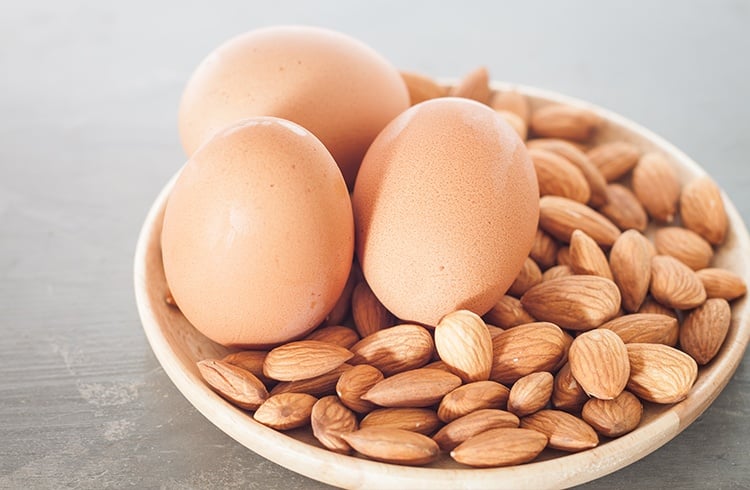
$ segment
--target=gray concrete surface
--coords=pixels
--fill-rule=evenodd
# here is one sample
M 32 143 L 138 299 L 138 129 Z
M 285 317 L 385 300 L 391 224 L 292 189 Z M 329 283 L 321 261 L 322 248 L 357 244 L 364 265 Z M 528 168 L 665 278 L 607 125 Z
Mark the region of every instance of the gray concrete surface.
M 166 2 L 34 1 L 4 2 L 0 10 L 0 488 L 249 488 L 280 489 L 325 488 L 253 454 L 211 425 L 175 389 L 152 354 L 140 326 L 132 290 L 132 258 L 139 227 L 157 191 L 184 161 L 176 130 L 176 106 L 185 81 L 200 59 L 225 38 L 260 25 L 307 22 L 340 30 L 362 39 L 403 68 L 454 78 L 483 63 L 495 78 L 529 84 L 585 98 L 630 117 L 670 140 L 704 166 L 727 192 L 746 221 L 750 218 L 750 104 L 747 91 L 750 86 L 750 2 L 743 0 L 700 1 L 570 2 L 333 2 L 274 1 Z M 585 488 L 749 488 L 750 360 L 747 356 L 727 388 L 698 421 L 666 446 L 627 468 L 589 484 Z

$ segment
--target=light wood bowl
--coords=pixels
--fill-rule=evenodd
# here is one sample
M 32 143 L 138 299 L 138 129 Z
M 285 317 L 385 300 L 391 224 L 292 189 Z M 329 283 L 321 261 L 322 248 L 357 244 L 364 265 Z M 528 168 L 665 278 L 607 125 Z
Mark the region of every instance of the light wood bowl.
M 282 433 L 259 424 L 246 412 L 233 406 L 213 392 L 202 380 L 196 366 L 197 361 L 207 358 L 220 358 L 228 352 L 226 348 L 212 342 L 191 326 L 180 312 L 164 303 L 168 290 L 163 269 L 160 246 L 160 235 L 165 204 L 175 179 L 171 179 L 158 196 L 144 223 L 136 249 L 134 278 L 137 303 L 144 330 L 156 356 L 169 377 L 186 398 L 210 421 L 230 436 L 256 453 L 284 467 L 317 480 L 345 488 L 427 488 L 432 490 L 466 488 L 561 488 L 583 483 L 613 472 L 644 457 L 669 441 L 694 421 L 716 398 L 738 367 L 750 338 L 750 325 L 745 298 L 733 302 L 731 326 L 724 345 L 716 358 L 707 366 L 700 369 L 698 379 L 687 399 L 673 406 L 646 404 L 642 423 L 636 430 L 620 438 L 608 441 L 593 449 L 573 454 L 547 451 L 535 462 L 507 468 L 476 469 L 460 466 L 446 456 L 428 467 L 411 467 L 375 462 L 357 457 L 340 455 L 324 449 L 316 442 L 308 429 Z M 616 114 L 584 102 L 533 88 L 494 82 L 493 88 L 499 90 L 516 89 L 527 95 L 533 107 L 555 102 L 585 107 L 601 115 L 607 122 L 597 138 L 603 141 L 617 138 L 633 142 L 645 150 L 658 150 L 668 155 L 678 168 L 683 183 L 706 172 L 681 151 L 651 132 Z M 750 283 L 750 240 L 746 229 L 734 206 L 724 197 L 731 227 L 726 242 L 717 252 L 713 264 L 734 271 Z

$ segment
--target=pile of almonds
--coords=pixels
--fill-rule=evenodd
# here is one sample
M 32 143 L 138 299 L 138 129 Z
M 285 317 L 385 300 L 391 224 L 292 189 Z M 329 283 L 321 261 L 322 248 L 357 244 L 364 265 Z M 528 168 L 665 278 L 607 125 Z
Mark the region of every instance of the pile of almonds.
M 548 105 L 533 111 L 523 95 L 515 91 L 497 92 L 490 89 L 486 70 L 480 68 L 449 89 L 422 75 L 404 73 L 413 103 L 446 95 L 468 97 L 490 105 L 525 139 L 538 176 L 541 197 L 539 228 L 529 257 L 506 295 L 482 318 L 465 309 L 448 314 L 434 327 L 401 322 L 385 310 L 355 268 L 343 295 L 325 323 L 303 339 L 265 351 L 244 351 L 197 363 L 203 378 L 217 393 L 242 409 L 252 411 L 255 421 L 281 431 L 310 426 L 321 446 L 342 454 L 358 453 L 375 460 L 408 465 L 429 464 L 446 451 L 458 463 L 478 467 L 508 466 L 533 461 L 546 447 L 571 452 L 597 447 L 601 438 L 614 438 L 639 427 L 645 402 L 668 405 L 686 399 L 698 375 L 698 365 L 709 364 L 724 343 L 731 321 L 730 301 L 746 294 L 745 281 L 730 271 L 711 267 L 714 251 L 725 239 L 728 223 L 720 191 L 707 176 L 681 183 L 675 167 L 664 154 L 645 152 L 627 140 L 588 144 L 604 122 L 590 111 L 563 105 Z

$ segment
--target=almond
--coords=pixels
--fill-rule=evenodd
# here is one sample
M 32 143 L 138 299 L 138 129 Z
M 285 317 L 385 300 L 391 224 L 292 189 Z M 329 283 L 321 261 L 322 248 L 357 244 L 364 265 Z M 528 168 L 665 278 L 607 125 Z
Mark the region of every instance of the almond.
M 503 384 L 510 384 L 525 376 L 534 372 L 551 370 L 561 359 L 565 345 L 564 335 L 561 329 L 552 323 L 540 322 L 521 325 L 508 330 L 492 339 L 493 349 L 493 364 L 490 379 Z
M 509 395 L 509 389 L 502 384 L 492 381 L 475 381 L 461 386 L 446 394 L 441 401 L 438 407 L 437 413 L 440 420 L 444 422 L 450 422 L 458 418 L 480 409 L 492 408 L 505 410 Z
M 333 325 L 319 328 L 310 333 L 304 340 L 315 340 L 338 345 L 346 349 L 350 349 L 360 338 L 357 332 L 351 328 L 339 325 Z
M 199 371 L 204 380 L 220 395 L 238 407 L 248 410 L 256 410 L 268 397 L 268 392 L 261 381 L 249 371 L 223 361 L 210 359 L 197 362 Z
M 584 421 L 564 411 L 547 409 L 522 418 L 520 423 L 520 427 L 537 431 L 543 434 L 549 438 L 548 447 L 565 451 L 574 452 L 592 448 L 597 446 L 599 442 L 598 436 L 592 427 Z
M 584 232 L 580 230 L 576 230 L 571 234 L 570 247 L 570 266 L 575 274 L 590 275 L 594 275 L 606 278 L 612 281 L 613 277 L 606 255 L 596 242 Z
M 575 330 L 589 330 L 595 328 L 615 316 L 619 312 L 621 299 L 619 289 L 611 280 L 602 277 L 590 275 L 574 275 L 543 282 L 527 291 L 521 299 L 521 303 L 528 312 L 537 319 L 554 323 L 564 328 Z
M 561 277 L 565 277 L 574 275 L 573 271 L 569 265 L 559 265 L 551 267 L 542 274 L 542 280 L 543 282 L 552 280 L 553 279 Z
M 618 437 L 635 429 L 640 423 L 643 412 L 643 405 L 637 397 L 628 391 L 624 391 L 612 400 L 604 400 L 593 398 L 586 402 L 582 411 L 582 418 L 600 434 L 606 437 Z
M 557 242 L 549 235 L 540 229 L 537 229 L 534 241 L 528 256 L 535 261 L 541 269 L 546 269 L 556 265 L 556 256 L 558 248 Z
M 731 310 L 729 304 L 725 299 L 714 298 L 708 300 L 702 305 L 689 313 L 682 325 L 679 335 L 680 345 L 683 351 L 692 356 L 699 365 L 704 365 L 708 363 L 715 357 L 725 340 L 731 321 Z
M 489 323 L 497 326 L 501 328 L 506 329 L 522 324 L 535 322 L 535 320 L 523 307 L 519 299 L 505 294 L 492 308 L 489 312 L 484 315 L 484 320 Z
M 557 263 L 560 265 L 571 266 L 570 253 L 569 246 L 563 246 L 558 249 L 557 256 Z
M 304 426 L 309 424 L 313 405 L 317 402 L 317 398 L 305 393 L 283 393 L 270 396 L 254 413 L 253 418 L 258 422 L 269 427 L 279 430 L 287 430 Z
M 375 427 L 371 427 L 343 434 L 340 436 L 353 448 L 360 453 L 374 460 L 390 463 L 410 465 L 421 465 L 429 463 L 437 459 L 440 453 L 439 447 L 433 440 L 426 436 L 415 432 L 398 429 Z
M 697 377 L 697 365 L 694 359 L 687 354 L 675 348 L 661 344 L 639 343 L 626 344 L 631 370 L 627 389 L 645 401 L 664 404 L 676 403 L 686 398 Z
M 495 409 L 480 409 L 456 419 L 442 427 L 433 437 L 443 451 L 449 451 L 453 449 L 461 443 L 473 436 L 495 428 L 517 428 L 520 422 L 517 416 L 507 411 Z
M 651 293 L 658 302 L 666 306 L 678 309 L 691 309 L 701 305 L 706 299 L 706 293 L 702 283 L 694 271 L 680 261 L 671 256 L 657 255 L 652 258 L 650 289 Z
M 637 311 L 645 299 L 648 292 L 651 276 L 651 261 L 654 254 L 653 247 L 646 237 L 636 230 L 627 230 L 617 239 L 610 252 L 609 262 L 614 281 L 620 290 L 622 297 L 622 305 L 625 310 L 630 312 Z
M 517 428 L 495 428 L 471 437 L 452 450 L 450 454 L 453 459 L 460 463 L 476 467 L 496 467 L 518 465 L 532 461 L 540 454 L 547 444 L 547 437 L 536 431 Z
M 339 345 L 313 340 L 301 340 L 287 343 L 271 350 L 264 360 L 263 371 L 266 376 L 281 381 L 293 381 L 312 378 L 334 370 L 353 357 L 353 353 Z
M 494 92 L 490 100 L 490 106 L 497 111 L 505 110 L 514 113 L 521 118 L 525 125 L 528 125 L 530 118 L 531 110 L 528 100 L 525 95 L 515 90 Z
M 588 202 L 591 194 L 589 186 L 582 172 L 565 158 L 551 151 L 532 147 L 528 152 L 534 165 L 538 181 L 540 196 L 549 195 L 562 196 L 584 204 Z
M 426 407 L 439 402 L 444 395 L 461 385 L 461 379 L 453 374 L 436 369 L 420 368 L 399 373 L 385 379 L 377 383 L 362 396 L 363 399 L 385 407 Z
M 588 151 L 587 155 L 593 164 L 597 167 L 608 182 L 612 182 L 618 180 L 634 168 L 638 162 L 641 153 L 637 146 L 631 143 L 623 141 L 614 141 L 600 144 Z
M 351 452 L 351 448 L 341 436 L 341 434 L 357 430 L 357 420 L 353 412 L 342 404 L 340 400 L 335 396 L 327 396 L 318 400 L 313 406 L 311 411 L 310 420 L 314 437 L 325 447 L 332 451 L 343 454 L 347 454 Z
M 635 229 L 642 232 L 645 230 L 648 224 L 648 215 L 639 200 L 631 190 L 621 184 L 613 183 L 606 187 L 607 202 L 598 208 L 599 212 L 622 230 Z
M 697 270 L 705 268 L 709 265 L 713 257 L 713 250 L 710 244 L 698 234 L 690 230 L 684 228 L 671 226 L 658 229 L 655 233 L 654 238 L 654 244 L 658 253 L 662 255 L 669 255 L 676 258 L 692 269 Z
M 336 392 L 341 401 L 346 407 L 359 413 L 367 413 L 374 409 L 375 405 L 361 398 L 364 394 L 378 382 L 384 379 L 383 373 L 375 367 L 368 364 L 363 364 L 355 366 L 341 374 L 336 384 Z
M 624 389 L 629 379 L 630 371 L 627 351 L 624 341 L 614 332 L 607 329 L 595 329 L 578 335 L 574 340 L 569 351 L 569 362 L 572 375 L 588 395 L 599 399 L 610 400 L 616 398 Z
M 522 140 L 526 140 L 528 135 L 528 129 L 527 125 L 522 118 L 515 113 L 507 110 L 496 110 L 496 113 L 499 115 L 509 124 Z
M 606 189 L 607 183 L 604 177 L 596 166 L 589 159 L 586 154 L 569 141 L 551 138 L 544 138 L 527 141 L 527 148 L 538 148 L 551 151 L 567 159 L 581 171 L 589 186 L 591 195 L 589 204 L 593 206 L 603 206 L 607 201 L 607 196 Z
M 555 408 L 571 412 L 575 412 L 579 411 L 588 399 L 588 396 L 572 375 L 570 368 L 570 364 L 566 362 L 559 370 L 555 376 L 552 397 L 552 403 Z
M 447 372 L 451 372 L 449 366 L 446 365 L 444 361 L 440 360 L 437 360 L 424 366 L 425 369 L 436 369 L 441 370 Z
M 442 317 L 435 329 L 435 345 L 438 355 L 446 364 L 453 373 L 460 377 L 462 381 L 467 382 L 485 380 L 489 378 L 493 360 L 492 353 L 492 338 L 483 320 L 473 312 L 466 310 L 459 310 Z
M 650 313 L 636 313 L 621 316 L 603 324 L 600 328 L 612 330 L 621 338 L 624 343 L 659 343 L 672 346 L 676 345 L 679 334 L 679 324 L 675 317 L 662 314 Z
M 380 408 L 371 412 L 364 417 L 360 423 L 361 428 L 373 427 L 392 428 L 412 431 L 426 435 L 432 434 L 441 426 L 441 422 L 437 414 L 434 410 L 425 408 Z
M 489 331 L 491 338 L 493 338 L 502 333 L 506 330 L 493 325 L 491 325 L 487 324 L 486 326 L 488 331 Z
M 394 323 L 394 317 L 380 302 L 374 294 L 367 283 L 363 281 L 355 286 L 352 296 L 352 314 L 356 328 L 361 338 L 363 338 L 375 332 L 393 325 Z
M 595 113 L 583 108 L 560 104 L 551 104 L 535 110 L 532 114 L 530 125 L 533 132 L 538 136 L 545 137 L 568 139 L 576 141 L 588 141 L 602 124 L 602 119 Z
M 222 360 L 223 361 L 249 371 L 254 375 L 266 386 L 272 385 L 275 381 L 267 377 L 263 373 L 263 363 L 267 354 L 267 351 L 248 350 L 231 353 L 224 357 Z
M 689 182 L 682 191 L 680 198 L 680 206 L 682 221 L 684 226 L 700 235 L 712 244 L 718 245 L 724 242 L 728 227 L 728 219 L 719 187 L 707 176 L 694 179 Z
M 528 415 L 544 408 L 550 400 L 552 394 L 554 383 L 554 378 L 552 374 L 548 372 L 537 372 L 525 376 L 517 380 L 511 388 L 507 403 L 508 410 L 519 417 Z
M 523 293 L 531 287 L 541 282 L 542 274 L 541 270 L 534 260 L 527 256 L 521 269 L 508 290 L 507 293 L 513 296 L 519 297 L 523 295 Z
M 677 211 L 677 206 L 680 196 L 680 182 L 675 168 L 661 153 L 651 152 L 643 155 L 640 159 L 632 174 L 632 189 L 650 216 L 660 222 L 669 223 L 673 221 Z
M 717 268 L 707 268 L 695 272 L 703 284 L 708 298 L 722 298 L 729 301 L 745 295 L 747 290 L 744 280 L 736 274 L 728 270 Z
M 568 243 L 574 230 L 580 229 L 593 238 L 599 245 L 607 247 L 611 246 L 619 236 L 621 232 L 612 222 L 596 211 L 585 205 L 567 198 L 556 196 L 543 196 L 540 200 L 540 211 L 539 226 L 545 231 L 554 237 Z
M 357 283 L 361 281 L 361 272 L 355 262 L 354 262 L 348 278 L 344 288 L 333 308 L 326 317 L 324 323 L 326 326 L 339 325 L 342 323 L 349 313 L 351 306 L 351 300 L 354 288 Z
M 377 368 L 386 376 L 400 372 L 421 367 L 427 364 L 432 358 L 434 350 L 434 343 L 431 334 L 422 326 L 410 324 L 402 324 L 377 331 L 357 342 L 350 350 L 355 354 L 351 361 L 352 364 L 369 364 Z
M 451 88 L 449 95 L 455 97 L 462 97 L 472 99 L 484 104 L 488 104 L 490 99 L 491 91 L 489 85 L 489 75 L 486 67 L 482 67 L 477 68 L 466 75 L 458 84 Z
M 563 355 L 557 365 L 550 371 L 554 373 L 559 371 L 568 361 L 568 357 L 569 349 L 574 339 L 567 331 L 563 331 L 563 335 L 564 347 Z
M 675 309 L 667 307 L 663 305 L 658 302 L 651 296 L 647 296 L 640 308 L 638 309 L 638 313 L 653 313 L 665 315 L 669 316 L 676 319 L 677 315 Z
M 275 385 L 271 390 L 272 395 L 289 392 L 297 392 L 306 393 L 317 396 L 329 395 L 335 393 L 335 389 L 338 379 L 343 373 L 352 368 L 350 364 L 345 363 L 329 372 L 312 378 L 295 381 L 281 382 Z
M 406 71 L 402 71 L 400 74 L 405 83 L 409 93 L 410 101 L 411 106 L 424 101 L 443 96 L 445 91 L 434 79 L 422 74 Z

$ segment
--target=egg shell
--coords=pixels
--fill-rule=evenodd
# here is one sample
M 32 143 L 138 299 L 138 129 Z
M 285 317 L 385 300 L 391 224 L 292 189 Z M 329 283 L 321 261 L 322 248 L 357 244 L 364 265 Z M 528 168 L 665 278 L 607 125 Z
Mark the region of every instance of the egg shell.
M 354 235 L 351 202 L 342 176 L 331 155 L 317 138 L 300 126 L 282 119 L 263 117 L 247 120 L 218 133 L 196 152 L 181 171 L 167 202 L 161 239 L 164 267 L 168 285 L 177 304 L 188 320 L 205 335 L 220 344 L 255 348 L 270 346 L 302 336 L 317 326 L 334 306 L 345 285 L 353 259 Z
M 190 155 L 215 132 L 232 123 L 251 116 L 275 116 L 294 121 L 314 133 L 327 147 L 340 167 L 349 186 L 353 183 L 362 158 L 371 142 L 390 120 L 409 107 L 408 91 L 397 69 L 370 47 L 344 34 L 320 28 L 304 26 L 277 26 L 252 31 L 229 40 L 214 51 L 198 66 L 184 90 L 179 112 L 179 131 L 185 151 Z
M 365 277 L 376 296 L 390 311 L 403 320 L 435 325 L 443 315 L 455 310 L 468 309 L 482 316 L 498 302 L 512 283 L 529 252 L 536 232 L 539 212 L 539 191 L 535 172 L 523 142 L 503 118 L 485 105 L 466 99 L 449 97 L 431 100 L 415 105 L 392 121 L 377 137 L 364 158 L 353 193 L 356 234 L 356 250 Z

